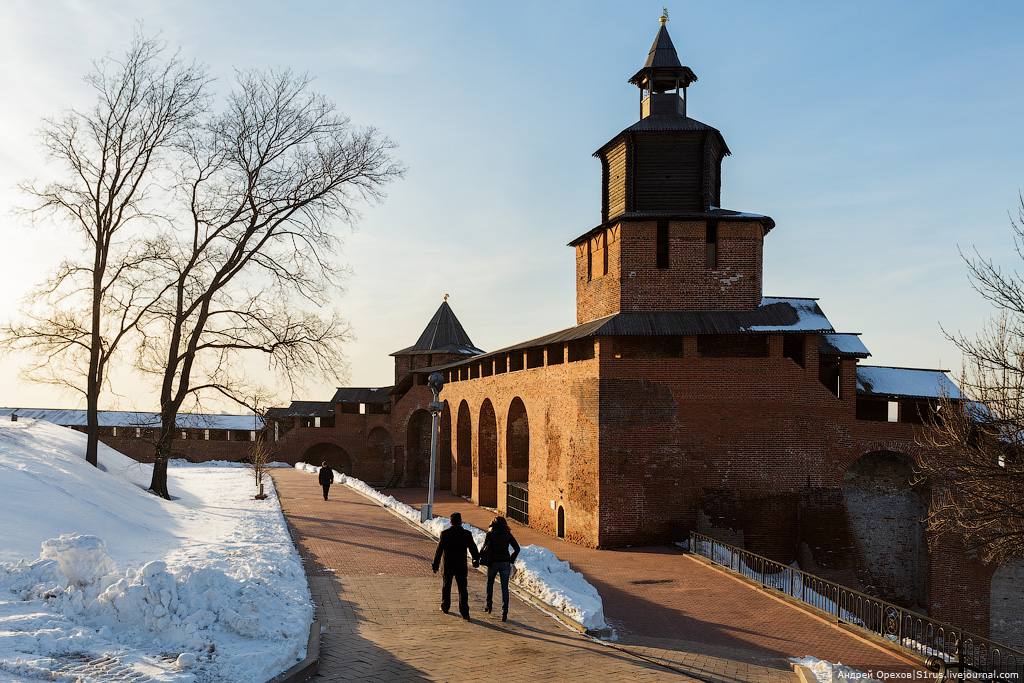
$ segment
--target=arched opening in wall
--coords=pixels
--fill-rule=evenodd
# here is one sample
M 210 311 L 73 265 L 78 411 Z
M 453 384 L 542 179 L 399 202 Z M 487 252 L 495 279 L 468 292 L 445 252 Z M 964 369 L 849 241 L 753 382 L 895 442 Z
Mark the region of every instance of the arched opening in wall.
M 320 467 L 323 462 L 336 471 L 354 476 L 351 459 L 348 453 L 338 445 L 331 443 L 320 443 L 309 448 L 303 456 L 303 461 Z
M 1024 559 L 1014 559 L 1003 564 L 993 573 L 990 589 L 990 638 L 996 642 L 1019 649 L 1024 649 Z
M 359 476 L 369 483 L 380 485 L 386 485 L 390 480 L 394 471 L 394 456 L 393 441 L 389 432 L 383 427 L 378 426 L 372 429 L 367 436 L 367 456 L 365 462 L 363 462 Z
M 564 508 L 560 505 L 557 510 L 557 537 L 561 538 L 565 538 L 565 517 Z
M 520 398 L 516 397 L 511 402 L 506 423 L 507 497 L 506 504 L 508 517 L 525 524 L 529 524 L 529 480 L 530 446 L 529 421 L 525 405 Z
M 412 413 L 408 422 L 406 445 L 406 463 L 405 486 L 424 486 L 428 485 L 431 441 L 431 430 L 432 416 L 427 410 L 419 409 Z
M 472 479 L 472 435 L 471 414 L 467 403 L 464 399 L 460 404 L 457 415 L 457 436 L 456 495 L 467 496 L 471 495 Z
M 455 491 L 452 476 L 453 469 L 452 436 L 452 419 L 451 410 L 448 402 L 444 400 L 440 420 L 439 447 L 439 479 L 437 483 L 438 490 L 446 490 Z
M 910 458 L 899 453 L 880 451 L 865 454 L 845 472 L 842 489 L 848 519 L 857 547 L 856 567 L 859 580 L 867 593 L 913 608 L 927 605 L 927 587 L 928 557 L 924 529 L 927 512 L 927 497 L 911 485 L 913 474 Z
M 477 479 L 478 485 L 478 498 L 477 503 L 482 506 L 491 507 L 497 507 L 497 430 L 496 415 L 490 399 L 485 399 L 481 406 L 478 425 L 478 462 L 474 463 L 474 475 Z

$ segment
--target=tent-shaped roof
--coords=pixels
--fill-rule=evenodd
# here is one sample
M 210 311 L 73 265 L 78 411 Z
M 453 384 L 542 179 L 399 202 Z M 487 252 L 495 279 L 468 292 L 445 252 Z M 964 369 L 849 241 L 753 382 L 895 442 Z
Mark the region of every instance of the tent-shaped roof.
M 661 92 L 674 86 L 677 80 L 680 86 L 687 87 L 698 78 L 690 68 L 682 64 L 666 27 L 667 17 L 662 16 L 660 26 L 643 67 L 628 81 L 633 84 L 639 86 L 644 85 L 644 81 L 649 80 L 654 86 L 655 91 Z
M 447 302 L 443 301 L 414 345 L 392 353 L 391 356 L 404 355 L 441 353 L 450 353 L 470 356 L 479 354 L 484 352 L 474 345 Z

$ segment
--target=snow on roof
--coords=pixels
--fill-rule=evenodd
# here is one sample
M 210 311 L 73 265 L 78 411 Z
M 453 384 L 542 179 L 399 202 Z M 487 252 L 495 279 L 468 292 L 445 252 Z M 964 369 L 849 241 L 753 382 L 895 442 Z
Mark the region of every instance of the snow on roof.
M 185 413 L 178 413 L 176 423 L 178 428 L 237 430 L 248 431 L 262 429 L 263 425 L 262 420 L 252 415 L 232 415 Z M 87 423 L 85 410 L 74 409 L 0 408 L 0 417 L 8 417 L 16 413 L 19 418 L 37 419 L 68 427 L 84 427 Z M 159 427 L 160 421 L 158 413 L 134 411 L 98 411 L 99 427 Z
M 840 355 L 849 355 L 853 356 L 866 357 L 871 355 L 869 351 L 860 338 L 859 334 L 851 333 L 826 333 L 821 336 L 821 346 L 823 351 Z
M 874 366 L 857 366 L 857 390 L 859 394 L 900 397 L 927 398 L 935 398 L 948 397 L 954 399 L 962 398 L 959 388 L 948 376 L 945 370 Z
M 753 325 L 746 329 L 751 332 L 782 332 L 805 331 L 832 332 L 833 328 L 830 322 L 817 304 L 817 300 L 812 298 L 780 297 L 762 297 L 761 308 L 776 304 L 787 304 L 797 316 L 793 322 L 786 324 Z

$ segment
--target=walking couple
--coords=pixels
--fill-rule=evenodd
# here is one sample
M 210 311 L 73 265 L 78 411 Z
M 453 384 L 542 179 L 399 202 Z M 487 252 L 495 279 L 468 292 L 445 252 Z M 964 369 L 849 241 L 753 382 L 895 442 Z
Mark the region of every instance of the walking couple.
M 486 600 L 484 612 L 492 612 L 493 585 L 496 576 L 500 576 L 502 596 L 502 621 L 507 621 L 509 598 L 509 583 L 514 563 L 520 551 L 520 547 L 513 535 L 504 517 L 496 517 L 491 524 L 482 547 L 478 551 L 471 532 L 463 527 L 461 513 L 455 512 L 450 517 L 451 526 L 441 532 L 432 567 L 435 574 L 441 568 L 442 558 L 444 562 L 441 607 L 441 611 L 448 614 L 451 604 L 451 588 L 453 579 L 457 585 L 459 600 L 459 611 L 463 619 L 469 620 L 467 551 L 472 557 L 473 568 L 482 564 L 487 567 Z

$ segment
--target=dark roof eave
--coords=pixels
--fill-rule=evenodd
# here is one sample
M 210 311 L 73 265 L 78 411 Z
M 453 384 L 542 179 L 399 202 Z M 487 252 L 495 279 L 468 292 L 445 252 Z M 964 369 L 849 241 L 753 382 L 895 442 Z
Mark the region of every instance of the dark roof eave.
M 678 117 L 680 119 L 697 125 L 693 127 L 687 126 L 680 126 L 676 127 L 669 124 L 665 127 L 649 129 L 643 127 L 645 123 L 650 123 L 654 121 L 654 117 L 646 117 L 619 132 L 603 145 L 593 152 L 592 156 L 599 158 L 603 152 L 627 135 L 648 134 L 656 134 L 670 132 L 697 132 L 701 131 L 712 132 L 716 135 L 723 149 L 723 156 L 731 156 L 732 153 L 726 142 L 723 134 L 718 129 L 688 117 Z M 669 117 L 670 121 L 676 119 L 676 117 Z
M 832 326 L 815 329 L 799 327 L 784 329 L 795 321 L 790 318 L 796 314 L 791 305 L 789 311 L 779 307 L 779 301 L 746 312 L 724 311 L 674 311 L 617 313 L 540 337 L 508 346 L 479 356 L 430 367 L 415 369 L 413 373 L 427 373 L 453 368 L 500 355 L 504 353 L 557 343 L 563 343 L 590 337 L 643 336 L 680 336 L 714 334 L 813 334 L 834 333 Z M 757 325 L 778 325 L 776 329 L 756 329 Z M 764 319 L 748 318 L 755 315 Z M 825 315 L 814 305 L 819 314 Z
M 770 232 L 776 225 L 772 218 L 764 215 L 739 213 L 731 215 L 724 210 L 712 211 L 676 212 L 653 213 L 642 215 L 625 213 L 610 219 L 594 227 L 570 241 L 567 246 L 574 247 L 588 239 L 600 231 L 620 222 L 639 222 L 663 219 L 672 220 L 701 220 L 714 219 L 737 222 L 760 222 L 764 228 L 765 233 Z

